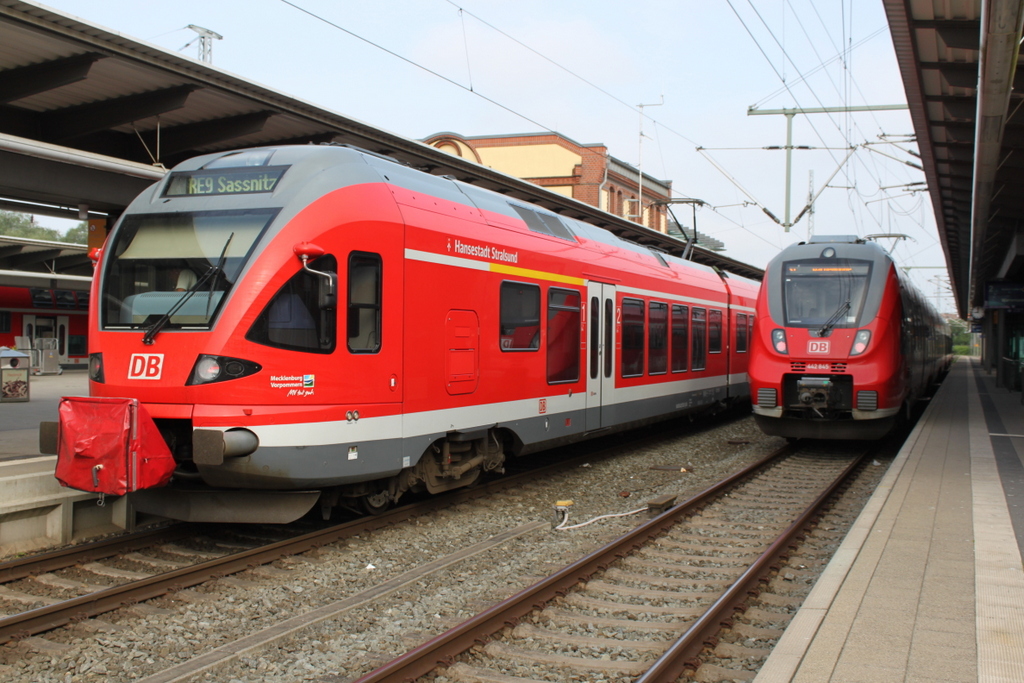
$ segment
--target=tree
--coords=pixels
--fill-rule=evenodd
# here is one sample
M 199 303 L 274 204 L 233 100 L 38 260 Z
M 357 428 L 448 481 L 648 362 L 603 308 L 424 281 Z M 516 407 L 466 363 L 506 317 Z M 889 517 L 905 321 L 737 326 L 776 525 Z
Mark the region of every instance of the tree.
M 61 241 L 78 244 L 88 244 L 88 223 L 83 221 L 70 228 L 64 235 Z
M 81 222 L 69 230 L 63 235 L 57 230 L 37 225 L 30 215 L 16 212 L 0 211 L 0 235 L 33 239 L 56 241 L 78 244 L 88 244 L 88 227 L 86 222 Z

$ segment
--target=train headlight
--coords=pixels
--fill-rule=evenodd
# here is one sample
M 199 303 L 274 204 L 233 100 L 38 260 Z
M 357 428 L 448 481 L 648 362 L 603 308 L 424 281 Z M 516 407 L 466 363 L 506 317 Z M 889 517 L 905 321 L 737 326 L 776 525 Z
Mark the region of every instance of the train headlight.
M 788 348 L 787 346 L 785 330 L 781 329 L 774 329 L 771 334 L 772 346 L 780 354 L 788 354 Z
M 185 384 L 189 386 L 206 384 L 236 379 L 254 374 L 262 369 L 260 365 L 250 361 L 230 357 L 207 355 L 199 355 L 189 379 Z
M 868 330 L 859 330 L 856 334 L 850 352 L 850 356 L 854 356 L 859 355 L 865 352 L 869 344 L 871 336 L 871 332 Z
M 90 380 L 99 383 L 105 383 L 102 353 L 94 353 L 89 355 L 88 370 L 88 376 Z

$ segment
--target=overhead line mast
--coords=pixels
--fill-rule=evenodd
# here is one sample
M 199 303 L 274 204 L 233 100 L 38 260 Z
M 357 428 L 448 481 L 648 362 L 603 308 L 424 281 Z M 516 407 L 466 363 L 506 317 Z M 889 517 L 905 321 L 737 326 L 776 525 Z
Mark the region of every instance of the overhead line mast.
M 785 147 L 786 153 L 785 208 L 784 219 L 781 223 L 787 233 L 811 206 L 821 192 L 851 156 L 855 147 L 851 148 L 850 152 L 829 179 L 815 195 L 809 200 L 808 204 L 792 222 L 790 221 L 791 201 L 791 188 L 792 154 L 793 149 L 810 149 L 802 146 L 795 147 L 792 143 L 792 131 L 793 119 L 796 114 L 829 113 L 844 113 L 862 111 L 879 111 L 902 110 L 908 109 L 908 105 L 868 105 L 864 106 L 847 106 L 831 107 L 760 110 L 752 106 L 748 108 L 748 115 L 785 115 L 787 119 L 787 139 Z

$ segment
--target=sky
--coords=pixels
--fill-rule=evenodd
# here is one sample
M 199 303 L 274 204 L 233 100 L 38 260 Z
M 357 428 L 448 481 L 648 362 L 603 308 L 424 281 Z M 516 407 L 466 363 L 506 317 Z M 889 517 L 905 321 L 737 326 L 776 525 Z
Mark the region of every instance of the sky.
M 792 117 L 793 145 L 809 148 L 792 151 L 791 218 L 804 209 L 813 186 L 814 210 L 787 231 L 761 209 L 785 219 L 787 117 L 780 115 L 748 115 L 751 105 L 761 110 L 907 104 L 881 0 L 378 0 L 374 2 L 343 0 L 48 0 L 46 6 L 197 60 L 195 24 L 224 36 L 213 43 L 213 66 L 302 100 L 415 140 L 443 131 L 469 136 L 555 131 L 580 144 L 605 144 L 611 155 L 659 179 L 671 181 L 676 198 L 696 198 L 708 203 L 696 214 L 697 229 L 726 243 L 725 255 L 761 268 L 785 246 L 808 239 L 809 234 L 906 235 L 906 239 L 879 240 L 943 313 L 955 311 L 923 172 L 917 169 L 911 119 L 908 110 L 802 114 Z M 685 225 L 693 222 L 690 208 L 678 205 L 674 212 Z

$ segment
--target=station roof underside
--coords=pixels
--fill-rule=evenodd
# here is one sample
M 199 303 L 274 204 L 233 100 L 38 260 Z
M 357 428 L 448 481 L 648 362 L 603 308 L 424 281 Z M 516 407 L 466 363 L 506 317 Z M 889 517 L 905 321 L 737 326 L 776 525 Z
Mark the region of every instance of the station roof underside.
M 965 319 L 973 308 L 984 307 L 985 283 L 995 280 L 1024 281 L 1024 239 L 1016 239 L 1024 212 L 1024 116 L 1019 110 L 1024 101 L 1024 76 L 1016 69 L 1024 15 L 1024 3 L 1020 0 L 978 0 L 941 4 L 928 0 L 883 0 L 914 126 L 926 178 L 959 314 Z
M 18 202 L 34 202 L 84 215 L 86 210 L 118 214 L 136 195 L 176 163 L 195 155 L 261 145 L 328 143 L 348 144 L 391 157 L 433 174 L 446 175 L 599 226 L 632 241 L 681 256 L 687 246 L 682 241 L 526 182 L 251 82 L 211 66 L 32 3 L 19 0 L 0 0 L 0 208 L 26 210 Z M 696 246 L 692 260 L 752 279 L 761 279 L 763 270 Z

